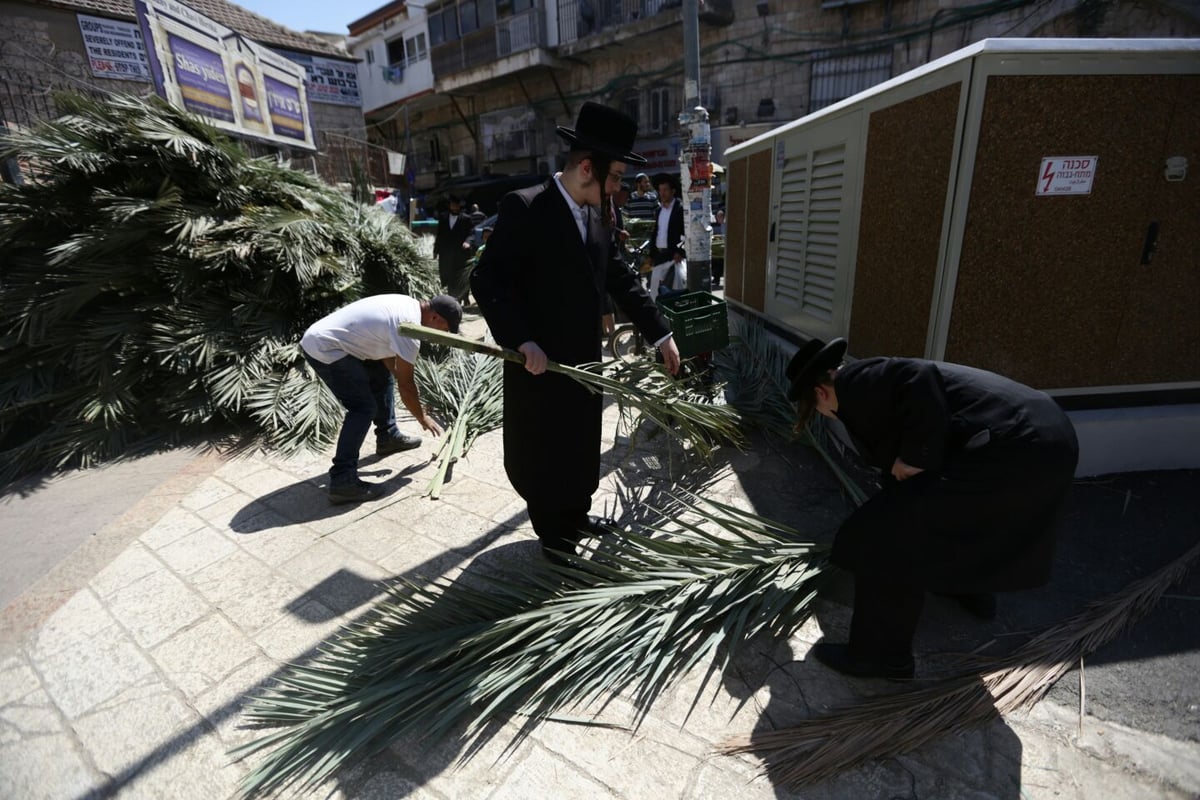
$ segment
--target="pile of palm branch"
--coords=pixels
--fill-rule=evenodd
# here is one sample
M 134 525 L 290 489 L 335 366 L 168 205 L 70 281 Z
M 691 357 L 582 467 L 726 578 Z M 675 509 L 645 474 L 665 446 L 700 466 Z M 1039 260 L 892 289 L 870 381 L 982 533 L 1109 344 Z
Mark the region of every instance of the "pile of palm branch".
M 561 568 L 542 561 L 529 571 L 507 576 L 479 575 L 475 581 L 398 584 L 367 618 L 346 628 L 308 663 L 294 665 L 249 705 L 246 718 L 253 724 L 280 729 L 236 750 L 236 757 L 262 756 L 243 784 L 245 796 L 285 788 L 300 790 L 318 785 L 347 762 L 372 755 L 403 736 L 415 735 L 430 743 L 449 734 L 471 739 L 492 719 L 524 714 L 530 725 L 566 709 L 587 709 L 627 690 L 640 714 L 676 678 L 699 664 L 711 663 L 708 679 L 723 671 L 742 645 L 760 633 L 787 636 L 809 616 L 825 548 L 801 541 L 798 532 L 736 508 L 688 495 L 678 497 L 673 523 L 604 541 L 604 548 Z
M 891 757 L 907 753 L 932 740 L 990 722 L 1000 715 L 1031 707 L 1038 702 L 1071 667 L 1124 632 L 1153 607 L 1169 587 L 1181 579 L 1200 556 L 1199 544 L 1171 563 L 1108 598 L 1090 604 L 1084 611 L 1047 629 L 1008 656 L 964 658 L 958 673 L 927 687 L 880 697 L 829 713 L 788 728 L 731 739 L 721 747 L 725 753 L 753 752 L 764 758 L 773 781 L 796 790 L 830 778 L 867 760 Z
M 441 363 L 418 359 L 415 372 L 422 399 L 429 410 L 442 419 L 452 420 L 446 429 L 434 457 L 437 467 L 426 492 L 432 499 L 437 499 L 451 468 L 469 449 L 479 435 L 500 427 L 503 419 L 503 390 L 500 360 L 480 354 L 455 351 Z
M 27 176 L 23 186 L 0 185 L 0 305 L 5 309 L 0 341 L 0 483 L 36 469 L 82 465 L 119 455 L 136 442 L 235 429 L 256 441 L 281 448 L 322 447 L 336 435 L 342 411 L 323 385 L 312 377 L 295 344 L 308 324 L 360 296 L 384 292 L 426 295 L 436 287 L 434 273 L 403 226 L 273 158 L 255 159 L 204 121 L 156 100 L 117 95 L 105 101 L 65 94 L 56 101 L 64 115 L 0 141 L 0 158 L 18 158 Z

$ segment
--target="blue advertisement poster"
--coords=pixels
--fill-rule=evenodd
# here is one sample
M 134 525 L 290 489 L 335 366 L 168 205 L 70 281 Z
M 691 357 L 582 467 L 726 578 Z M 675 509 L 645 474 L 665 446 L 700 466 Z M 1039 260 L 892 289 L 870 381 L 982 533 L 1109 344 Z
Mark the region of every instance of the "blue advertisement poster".
M 315 149 L 304 67 L 252 41 L 183 4 L 169 0 L 136 0 L 136 9 L 155 90 L 171 104 L 207 118 L 215 126 L 233 133 L 295 148 Z

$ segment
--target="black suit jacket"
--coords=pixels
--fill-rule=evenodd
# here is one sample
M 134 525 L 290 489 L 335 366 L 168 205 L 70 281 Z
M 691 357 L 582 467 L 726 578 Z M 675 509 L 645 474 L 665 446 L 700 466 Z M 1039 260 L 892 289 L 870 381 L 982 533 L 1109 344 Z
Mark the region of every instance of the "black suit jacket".
M 682 204 L 679 198 L 675 198 L 668 222 L 667 239 L 668 247 L 664 250 L 660 250 L 657 246 L 659 227 L 659 214 L 661 210 L 661 206 L 656 211 L 650 239 L 651 257 L 653 265 L 661 264 L 671 259 L 677 251 L 682 252 L 682 242 L 684 235 L 684 221 Z
M 965 366 L 907 358 L 868 358 L 842 367 L 835 380 L 838 414 L 865 460 L 882 470 L 884 487 L 843 524 L 834 545 L 833 562 L 858 573 L 882 575 L 937 591 L 963 592 L 1006 591 L 1039 585 L 1048 580 L 1053 551 L 1053 523 L 1072 482 L 1079 449 L 1071 422 L 1050 396 L 999 375 Z M 900 483 L 890 476 L 896 458 L 925 471 Z
M 449 223 L 449 213 L 439 217 L 433 248 L 433 255 L 439 259 L 439 263 L 450 263 L 459 268 L 464 265 L 471 253 L 462 247 L 463 242 L 467 241 L 472 235 L 474 224 L 468 214 L 460 213 L 457 217 L 453 228 Z
M 572 212 L 552 179 L 545 184 L 511 193 L 501 201 L 498 218 L 488 244 L 471 277 L 471 289 L 497 343 L 514 350 L 528 340 L 537 343 L 553 361 L 569 365 L 600 361 L 602 298 L 606 291 L 652 342 L 668 334 L 668 326 L 638 280 L 614 254 L 610 232 L 593 208 L 587 244 L 582 240 Z M 565 376 L 548 373 L 533 377 L 520 364 L 506 363 L 504 420 L 505 466 L 512 485 L 525 499 L 566 508 L 589 502 L 599 479 L 602 398 Z

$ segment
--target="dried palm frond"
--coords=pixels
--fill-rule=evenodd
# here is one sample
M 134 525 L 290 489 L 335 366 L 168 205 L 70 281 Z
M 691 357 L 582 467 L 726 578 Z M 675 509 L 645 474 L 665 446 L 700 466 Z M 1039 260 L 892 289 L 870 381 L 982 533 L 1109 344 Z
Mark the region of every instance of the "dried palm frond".
M 512 575 L 482 575 L 475 581 L 398 584 L 368 616 L 325 644 L 311 662 L 290 667 L 278 681 L 250 703 L 246 719 L 259 726 L 280 729 L 234 751 L 235 757 L 264 756 L 243 782 L 242 794 L 315 787 L 347 762 L 373 754 L 409 734 L 430 742 L 452 733 L 470 740 L 497 716 L 528 715 L 530 725 L 563 709 L 595 707 L 628 689 L 640 715 L 675 678 L 701 663 L 712 662 L 707 679 L 723 671 L 740 646 L 760 632 L 786 636 L 808 618 L 826 548 L 801 541 L 798 532 L 738 509 L 689 495 L 678 498 L 682 513 L 656 529 L 604 540 L 604 550 L 560 568 L 541 561 L 533 570 Z
M 546 370 L 568 376 L 595 393 L 607 393 L 668 433 L 681 443 L 688 443 L 707 458 L 718 441 L 741 446 L 740 417 L 732 407 L 697 400 L 690 384 L 677 382 L 661 366 L 646 360 L 632 363 L 617 361 L 582 365 L 575 367 L 548 361 Z M 517 352 L 487 343 L 413 324 L 400 324 L 400 332 L 405 336 L 523 364 L 524 356 Z
M 452 465 L 465 454 L 479 435 L 499 428 L 503 420 L 503 386 L 500 360 L 479 354 L 454 351 L 447 359 L 439 363 L 418 359 L 415 372 L 423 403 L 438 416 L 451 421 L 445 431 L 434 457 L 437 466 L 426 492 L 433 499 L 437 499 Z
M 1171 585 L 1179 581 L 1200 555 L 1199 544 L 1168 565 L 1107 598 L 1089 604 L 1084 611 L 1042 632 L 1010 655 L 997 658 L 976 657 L 962 666 L 969 671 L 924 688 L 876 698 L 784 729 L 729 739 L 719 749 L 726 754 L 753 752 L 766 759 L 772 779 L 795 790 L 832 777 L 864 761 L 901 755 L 939 737 L 982 725 L 1001 715 L 1036 704 L 1063 674 L 1086 655 L 1107 644 L 1150 610 Z

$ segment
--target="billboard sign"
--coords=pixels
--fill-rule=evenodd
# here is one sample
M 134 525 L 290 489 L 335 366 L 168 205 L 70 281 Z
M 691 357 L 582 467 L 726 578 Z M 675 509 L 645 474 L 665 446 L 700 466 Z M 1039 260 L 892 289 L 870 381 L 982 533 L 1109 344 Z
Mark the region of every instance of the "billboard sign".
M 136 24 L 122 21 L 82 14 L 76 14 L 87 53 L 92 74 L 97 77 L 127 80 L 146 81 L 150 80 L 150 72 L 140 32 Z
M 291 147 L 315 149 L 303 67 L 174 0 L 138 0 L 135 4 L 156 91 L 171 104 L 207 118 L 215 126 L 232 133 Z
M 362 102 L 358 82 L 357 63 L 325 58 L 284 50 L 276 50 L 290 60 L 304 67 L 307 73 L 307 88 L 310 102 L 352 106 L 361 106 Z

